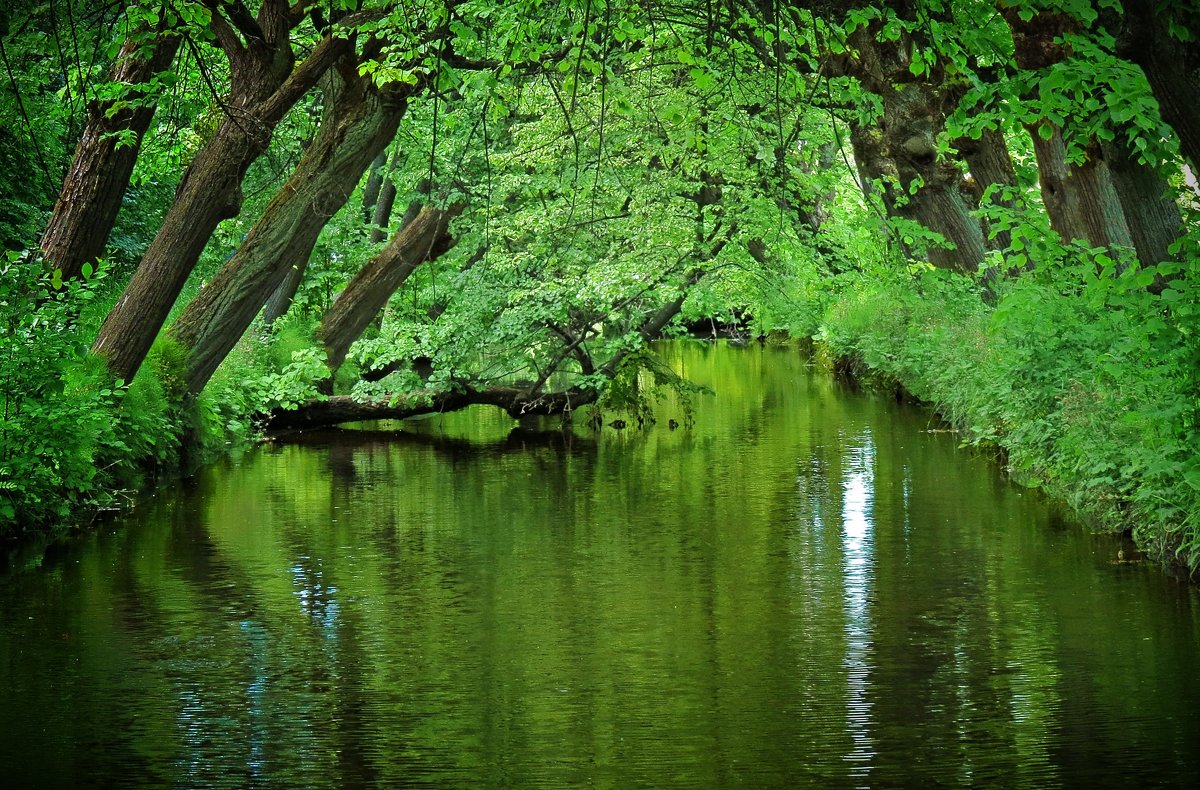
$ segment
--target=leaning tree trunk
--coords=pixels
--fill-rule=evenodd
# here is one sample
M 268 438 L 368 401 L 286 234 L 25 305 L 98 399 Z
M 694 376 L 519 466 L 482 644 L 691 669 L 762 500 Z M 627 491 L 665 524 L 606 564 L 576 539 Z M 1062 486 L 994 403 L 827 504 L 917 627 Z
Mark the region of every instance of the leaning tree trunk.
M 287 270 L 282 280 L 268 299 L 263 308 L 263 323 L 268 328 L 285 315 L 291 307 L 306 273 L 309 260 L 294 262 Z
M 458 204 L 445 209 L 426 206 L 394 236 L 387 246 L 371 259 L 338 296 L 320 323 L 315 333 L 317 339 L 325 348 L 329 370 L 334 374 L 344 361 L 350 347 L 387 303 L 391 296 L 419 265 L 426 261 L 435 259 L 453 244 L 447 232 L 450 221 L 461 212 L 463 205 Z
M 152 120 L 156 104 L 139 104 L 140 99 L 133 99 L 133 106 L 117 109 L 112 101 L 92 102 L 88 109 L 88 119 L 41 242 L 43 257 L 49 266 L 61 270 L 63 279 L 80 277 L 84 264 L 93 264 L 102 255 L 123 200 L 136 162 L 141 142 Z M 106 78 L 108 82 L 130 86 L 127 90 L 145 93 L 151 79 L 171 65 L 182 39 L 172 35 L 159 35 L 147 57 L 143 52 L 145 42 L 135 33 L 125 41 Z
M 856 30 L 852 40 L 859 57 L 842 61 L 848 73 L 858 78 L 865 88 L 881 96 L 884 112 L 879 130 L 851 130 L 857 158 L 861 153 L 868 160 L 859 164 L 869 176 L 894 175 L 894 179 L 884 178 L 885 201 L 890 213 L 913 220 L 943 237 L 949 246 L 929 249 L 929 262 L 940 268 L 963 273 L 977 272 L 986 252 L 980 221 L 971 216 L 969 203 L 960 188 L 964 176 L 956 164 L 937 157 L 936 139 L 945 127 L 946 109 L 952 98 L 936 72 L 916 78 L 909 69 L 912 42 L 903 37 L 895 41 L 879 41 L 873 27 Z
M 1103 144 L 1105 158 L 1108 164 L 1139 261 L 1147 266 L 1174 259 L 1169 249 L 1182 233 L 1181 213 L 1170 186 L 1155 169 L 1140 162 L 1125 142 L 1120 140 Z
M 280 20 L 261 31 L 266 38 L 240 38 L 218 12 L 213 14 L 213 26 L 230 62 L 232 87 L 227 112 L 210 141 L 201 149 L 187 169 L 160 230 L 145 253 L 131 281 L 102 324 L 92 349 L 106 358 L 111 373 L 117 378 L 129 382 L 138 370 L 218 223 L 239 213 L 242 198 L 241 185 L 248 168 L 268 147 L 274 128 L 290 108 L 306 93 L 349 45 L 344 39 L 324 38 L 294 71 L 286 4 L 273 1 Z
M 1180 1 L 1165 4 L 1157 0 L 1123 0 L 1126 27 L 1118 42 L 1118 53 L 1142 68 L 1159 103 L 1162 116 L 1174 129 L 1179 137 L 1182 153 L 1194 169 L 1200 167 L 1200 91 L 1200 41 L 1196 38 L 1200 25 L 1200 15 L 1194 5 Z M 1189 41 L 1183 41 L 1172 31 L 1172 27 L 1188 35 Z
M 347 59 L 341 63 L 336 76 L 330 74 L 326 115 L 315 138 L 286 184 L 277 194 L 234 255 L 171 326 L 170 336 L 189 350 L 185 378 L 189 392 L 198 394 L 285 277 L 306 263 L 325 224 L 345 204 L 370 164 L 394 137 L 415 86 L 382 94 L 369 79 L 356 74 L 357 63 Z

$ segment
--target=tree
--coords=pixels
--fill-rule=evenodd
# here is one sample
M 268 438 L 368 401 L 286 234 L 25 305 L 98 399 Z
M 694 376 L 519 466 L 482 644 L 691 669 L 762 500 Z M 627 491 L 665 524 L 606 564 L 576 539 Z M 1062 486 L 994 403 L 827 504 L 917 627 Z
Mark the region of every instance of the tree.
M 963 173 L 955 161 L 939 157 L 938 142 L 956 98 L 946 85 L 947 76 L 942 61 L 929 49 L 929 42 L 922 40 L 920 24 L 908 24 L 889 9 L 875 14 L 860 14 L 848 18 L 848 36 L 840 54 L 831 61 L 836 72 L 853 76 L 869 91 L 878 96 L 882 111 L 877 120 L 856 120 L 851 130 L 856 158 L 865 174 L 884 183 L 884 199 L 890 213 L 909 220 L 938 236 L 929 238 L 929 259 L 935 266 L 962 273 L 975 272 L 984 258 L 985 246 L 981 224 L 970 215 L 970 205 L 962 193 Z M 910 225 L 909 237 L 917 233 Z
M 401 287 L 417 267 L 426 261 L 436 259 L 453 244 L 448 225 L 464 208 L 460 204 L 446 208 L 425 206 L 396 232 L 388 245 L 370 260 L 340 293 L 317 327 L 315 337 L 324 349 L 330 373 L 335 373 L 345 359 L 351 345 L 377 316 L 397 289 Z
M 42 255 L 49 266 L 61 270 L 63 279 L 79 277 L 85 264 L 93 264 L 102 256 L 133 172 L 142 140 L 150 125 L 156 109 L 158 99 L 155 81 L 171 64 L 182 40 L 178 34 L 161 26 L 158 31 L 135 30 L 128 35 L 107 76 L 107 83 L 120 92 L 110 98 L 100 99 L 95 93 L 88 106 L 88 118 L 41 242 Z
M 389 145 L 405 113 L 410 97 L 424 87 L 421 81 L 377 87 L 369 77 L 358 74 L 359 59 L 345 55 L 326 77 L 324 88 L 326 107 L 320 130 L 290 178 L 248 234 L 244 242 L 207 287 L 191 302 L 171 327 L 170 336 L 189 350 L 185 379 L 190 392 L 199 392 L 272 294 L 280 288 L 289 271 L 303 269 L 326 222 L 344 206 L 370 163 Z
M 1044 204 L 1054 228 L 1064 240 L 1082 239 L 1095 246 L 1132 246 L 1132 239 L 1107 165 L 1096 142 L 1088 139 L 1083 146 L 1083 162 L 1069 163 L 1061 123 L 1044 116 L 1027 124 L 1037 157 Z M 1068 57 L 1068 51 L 1061 41 L 1065 36 L 1078 31 L 1079 22 L 1067 14 L 1046 12 L 1030 13 L 1026 7 L 1004 4 L 1001 10 L 1013 33 L 1015 64 L 1031 74 L 1031 83 L 1039 85 L 1042 92 L 1055 90 L 1045 77 Z M 1035 103 L 1039 98 L 1028 92 L 1023 98 Z
M 1194 99 L 1200 92 L 1200 45 L 1196 32 L 1200 27 L 1200 14 L 1193 3 L 1182 0 L 1159 2 L 1152 0 L 1124 0 L 1125 24 L 1118 40 L 1119 54 L 1142 67 L 1165 118 L 1178 135 L 1183 154 L 1194 170 L 1200 169 L 1200 109 Z
M 227 59 L 230 71 L 229 95 L 221 101 L 225 113 L 214 134 L 189 165 L 163 223 L 128 285 L 100 328 L 92 350 L 105 357 L 114 377 L 128 382 L 137 371 L 219 221 L 237 215 L 242 201 L 241 184 L 251 163 L 266 150 L 276 125 L 297 100 L 312 88 L 329 67 L 349 50 L 349 41 L 328 27 L 307 57 L 297 64 L 293 51 L 292 31 L 302 21 L 285 0 L 264 0 L 256 17 L 240 2 L 211 4 L 209 22 L 212 34 Z

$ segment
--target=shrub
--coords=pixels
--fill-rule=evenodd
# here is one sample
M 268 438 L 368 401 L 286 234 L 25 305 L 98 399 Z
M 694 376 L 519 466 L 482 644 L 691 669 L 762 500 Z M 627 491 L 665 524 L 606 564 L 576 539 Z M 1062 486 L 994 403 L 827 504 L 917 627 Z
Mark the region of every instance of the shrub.
M 103 368 L 89 361 L 78 323 L 78 308 L 92 298 L 91 284 L 79 282 L 63 283 L 55 276 L 45 275 L 39 263 L 22 254 L 8 251 L 0 261 L 0 370 L 0 537 L 11 536 L 27 526 L 65 518 L 79 505 L 95 501 L 96 480 L 100 472 L 95 461 L 102 447 L 117 445 L 111 413 L 117 395 L 107 384 Z

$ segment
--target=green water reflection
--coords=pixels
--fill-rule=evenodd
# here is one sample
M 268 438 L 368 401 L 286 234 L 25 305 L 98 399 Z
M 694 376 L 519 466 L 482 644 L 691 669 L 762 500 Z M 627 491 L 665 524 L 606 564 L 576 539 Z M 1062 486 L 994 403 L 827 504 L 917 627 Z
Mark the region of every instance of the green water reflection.
M 1200 598 L 1148 567 L 1112 564 L 1117 545 L 1059 521 L 1037 496 L 1014 488 L 921 412 L 850 391 L 807 369 L 795 350 L 676 343 L 662 349 L 672 365 L 718 392 L 697 402 L 695 427 L 671 431 L 665 420 L 683 416 L 668 402 L 650 430 L 524 433 L 493 411 L 408 424 L 400 437 L 370 431 L 327 433 L 269 446 L 207 471 L 192 485 L 149 501 L 121 524 L 56 549 L 40 566 L 0 577 L 0 766 L 15 785 L 340 786 L 900 786 L 915 785 L 1090 786 L 1143 779 L 1182 786 L 1200 781 Z

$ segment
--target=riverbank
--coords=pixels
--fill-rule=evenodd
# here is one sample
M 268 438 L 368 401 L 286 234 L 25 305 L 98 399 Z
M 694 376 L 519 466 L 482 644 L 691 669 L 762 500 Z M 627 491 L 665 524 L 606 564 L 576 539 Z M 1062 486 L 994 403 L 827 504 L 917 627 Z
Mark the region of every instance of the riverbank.
M 1200 556 L 1200 471 L 1196 371 L 1190 363 L 1197 342 L 1167 309 L 1172 295 L 1148 293 L 1141 278 L 1130 275 L 1068 288 L 1065 274 L 1051 280 L 1028 278 L 1004 285 L 993 307 L 967 282 L 927 272 L 912 279 L 861 283 L 828 300 L 811 331 L 815 357 L 829 367 L 898 385 L 933 408 L 959 432 L 964 444 L 996 450 L 1013 479 L 1066 502 L 1093 528 L 1130 533 L 1140 548 L 1175 573 L 1197 579 Z

